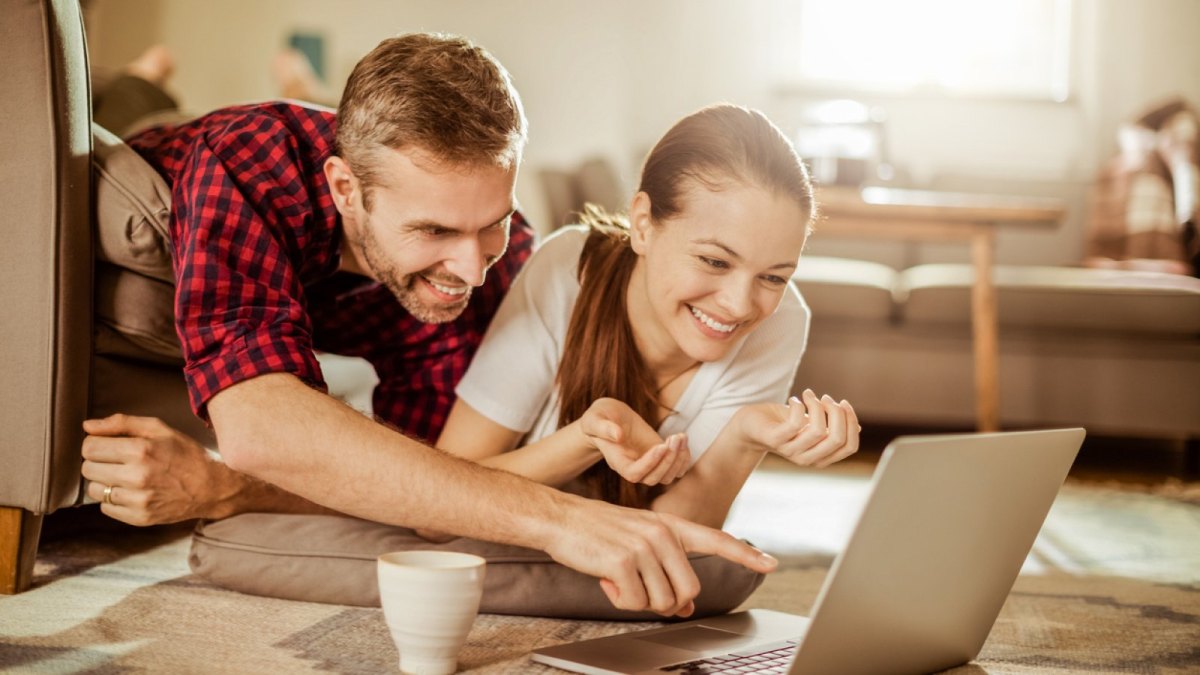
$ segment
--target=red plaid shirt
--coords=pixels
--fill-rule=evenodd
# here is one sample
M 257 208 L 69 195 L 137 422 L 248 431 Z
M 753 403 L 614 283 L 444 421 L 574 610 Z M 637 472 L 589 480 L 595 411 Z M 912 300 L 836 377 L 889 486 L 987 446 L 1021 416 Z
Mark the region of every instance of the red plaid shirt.
M 127 141 L 172 184 L 171 240 L 176 279 L 176 328 L 181 338 L 191 403 L 196 414 L 206 419 L 206 403 L 219 391 L 241 381 L 270 372 L 288 372 L 325 391 L 326 387 L 313 349 L 364 358 L 373 364 L 381 382 L 374 391 L 374 412 L 379 418 L 420 439 L 435 440 L 455 399 L 454 391 L 508 287 L 532 249 L 533 233 L 519 214 L 514 216 L 509 247 L 456 321 L 426 325 L 406 312 L 386 287 L 357 275 L 337 271 L 341 257 L 341 223 L 321 167 L 334 150 L 334 114 L 285 102 L 225 108 L 183 125 L 150 129 Z

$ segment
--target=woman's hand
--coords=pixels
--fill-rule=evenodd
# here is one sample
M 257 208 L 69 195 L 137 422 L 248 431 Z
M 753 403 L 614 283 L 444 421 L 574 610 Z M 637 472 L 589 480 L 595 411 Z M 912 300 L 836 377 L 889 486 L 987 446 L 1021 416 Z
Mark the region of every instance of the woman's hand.
M 626 480 L 647 485 L 669 484 L 681 477 L 690 465 L 690 454 L 684 434 L 675 434 L 664 441 L 651 426 L 624 403 L 615 399 L 603 398 L 593 403 L 578 422 L 579 428 L 588 443 L 602 454 L 609 466 Z
M 836 402 L 826 394 L 819 399 L 811 389 L 805 389 L 801 398 L 791 397 L 785 407 L 775 404 L 763 404 L 748 406 L 739 411 L 739 423 L 744 437 L 750 442 L 767 451 L 773 452 L 800 466 L 826 467 L 853 454 L 858 450 L 860 426 L 852 406 L 846 401 Z

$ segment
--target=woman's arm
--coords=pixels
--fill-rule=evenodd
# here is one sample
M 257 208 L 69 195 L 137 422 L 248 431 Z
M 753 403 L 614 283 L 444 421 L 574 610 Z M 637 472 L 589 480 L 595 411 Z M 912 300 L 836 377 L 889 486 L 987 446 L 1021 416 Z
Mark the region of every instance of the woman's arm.
M 683 436 L 664 442 L 653 429 L 618 400 L 602 399 L 594 403 L 582 418 L 531 444 L 514 449 L 522 433 L 506 428 L 482 414 L 460 399 L 455 404 L 437 444 L 438 448 L 489 467 L 501 469 L 547 485 L 558 486 L 572 480 L 602 458 L 628 481 L 670 484 L 687 469 L 688 451 Z
M 574 478 L 600 459 L 601 454 L 584 439 L 577 425 L 570 425 L 534 444 L 515 449 L 523 433 L 502 426 L 480 413 L 460 399 L 454 405 L 436 445 L 440 449 L 483 465 L 515 473 L 540 483 L 554 486 L 561 485 Z
M 718 434 L 708 449 L 683 477 L 654 500 L 650 508 L 655 511 L 669 513 L 719 529 L 726 519 L 730 506 L 749 476 L 766 454 L 766 448 L 745 442 L 742 418 L 749 415 L 749 406 L 738 410 Z
M 775 404 L 754 404 L 739 408 L 687 475 L 657 498 L 651 506 L 652 510 L 669 513 L 715 528 L 722 527 L 734 499 L 767 452 L 774 452 L 799 465 L 825 467 L 854 453 L 858 447 L 859 425 L 853 409 L 846 401 L 838 403 L 828 396 L 819 398 L 810 390 L 805 390 L 802 401 L 793 397 L 786 406 Z

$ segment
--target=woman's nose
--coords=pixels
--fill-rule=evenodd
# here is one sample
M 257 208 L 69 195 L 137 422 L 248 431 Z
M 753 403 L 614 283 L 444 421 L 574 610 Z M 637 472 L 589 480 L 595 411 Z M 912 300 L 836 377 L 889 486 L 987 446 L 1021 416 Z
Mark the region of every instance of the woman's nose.
M 739 279 L 730 279 L 723 287 L 718 297 L 718 303 L 722 310 L 728 313 L 728 318 L 738 322 L 746 320 L 753 311 L 753 280 L 747 281 Z

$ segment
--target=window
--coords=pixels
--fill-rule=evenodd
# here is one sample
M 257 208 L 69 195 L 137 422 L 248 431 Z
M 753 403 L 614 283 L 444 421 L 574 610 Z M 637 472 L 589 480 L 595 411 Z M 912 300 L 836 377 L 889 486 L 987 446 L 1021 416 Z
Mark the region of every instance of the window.
M 879 91 L 901 94 L 931 94 L 1067 100 L 1069 79 L 1071 0 L 800 0 L 798 17 L 799 40 L 791 51 L 795 71 L 804 85 L 831 89 Z

